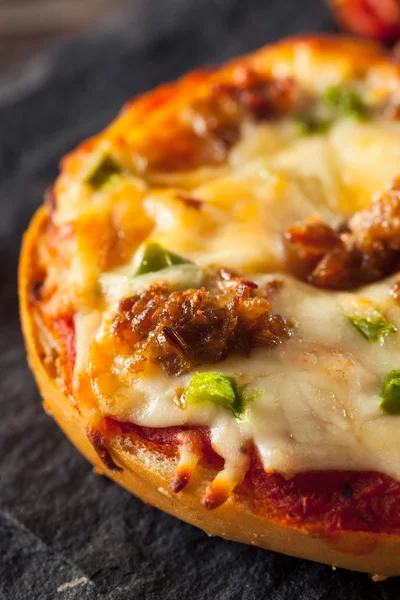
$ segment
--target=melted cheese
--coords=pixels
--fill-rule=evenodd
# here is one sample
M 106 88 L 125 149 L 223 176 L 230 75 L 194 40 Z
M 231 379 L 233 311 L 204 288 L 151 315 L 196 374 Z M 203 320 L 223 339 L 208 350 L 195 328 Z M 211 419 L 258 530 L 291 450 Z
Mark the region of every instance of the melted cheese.
M 254 278 L 260 285 L 276 278 L 285 283 L 274 297 L 274 310 L 296 322 L 295 332 L 289 341 L 271 350 L 260 349 L 253 351 L 250 358 L 230 357 L 216 365 L 202 365 L 197 371 L 213 370 L 226 375 L 234 375 L 240 383 L 249 385 L 249 390 L 258 390 L 257 399 L 249 404 L 248 413 L 243 421 L 234 418 L 230 412 L 213 404 L 188 405 L 184 410 L 174 403 L 176 389 L 187 387 L 193 373 L 177 377 L 169 377 L 153 368 L 133 384 L 126 368 L 127 357 L 115 357 L 113 370 L 118 373 L 121 385 L 112 398 L 104 396 L 102 409 L 120 419 L 131 421 L 143 426 L 156 427 L 191 424 L 210 426 L 213 448 L 228 461 L 240 457 L 239 447 L 249 439 L 254 439 L 266 469 L 275 470 L 289 475 L 295 472 L 320 469 L 376 470 L 400 478 L 400 446 L 395 442 L 400 426 L 400 417 L 387 416 L 379 409 L 381 380 L 389 371 L 399 367 L 400 340 L 397 334 L 387 337 L 381 345 L 368 343 L 346 318 L 349 303 L 361 298 L 373 300 L 400 331 L 400 309 L 394 306 L 388 292 L 393 279 L 358 290 L 358 295 L 320 291 L 284 275 L 261 275 Z M 104 334 L 99 330 L 98 339 Z
M 271 350 L 255 349 L 249 358 L 234 355 L 217 364 L 201 366 L 198 371 L 215 371 L 237 377 L 238 381 L 260 391 L 257 400 L 250 403 L 246 419 L 239 421 L 227 410 L 213 404 L 191 405 L 183 409 L 174 402 L 176 389 L 188 386 L 193 373 L 178 377 L 169 377 L 155 367 L 146 368 L 143 376 L 135 377 L 129 371 L 129 356 L 115 353 L 111 369 L 118 382 L 110 391 L 97 382 L 95 391 L 101 413 L 149 427 L 164 427 L 187 424 L 209 426 L 211 433 L 212 445 L 233 470 L 240 464 L 240 446 L 251 438 L 256 444 L 265 468 L 288 474 L 315 469 L 376 470 L 400 479 L 399 417 L 386 415 L 379 409 L 381 380 L 391 370 L 400 367 L 400 333 L 388 336 L 383 343 L 368 343 L 345 317 L 346 307 L 359 297 L 371 299 L 400 331 L 400 310 L 390 298 L 389 291 L 395 278 L 346 294 L 317 290 L 288 276 L 283 232 L 295 222 L 317 214 L 334 226 L 366 204 L 372 194 L 386 186 L 399 171 L 400 125 L 388 123 L 360 123 L 351 119 L 336 123 L 328 134 L 297 138 L 289 134 L 286 125 L 264 125 L 248 129 L 230 156 L 229 164 L 222 169 L 206 169 L 206 176 L 185 176 L 191 196 L 205 203 L 199 211 L 178 200 L 183 175 L 169 174 L 165 187 L 138 187 L 136 197 L 143 219 L 137 226 L 143 233 L 145 220 L 149 237 L 196 262 L 199 268 L 179 268 L 135 279 L 130 265 L 102 271 L 98 282 L 107 306 L 101 325 L 90 332 L 78 317 L 76 322 L 80 356 L 85 356 L 94 337 L 99 345 L 103 342 L 107 323 L 115 312 L 117 302 L 160 278 L 186 288 L 199 286 L 202 266 L 216 264 L 242 271 L 261 285 L 272 279 L 281 279 L 285 284 L 272 298 L 273 310 L 295 323 L 292 339 Z M 82 280 L 82 255 L 77 255 L 70 281 Z M 61 223 L 71 217 L 62 206 L 58 214 Z M 78 373 L 84 361 L 78 360 Z

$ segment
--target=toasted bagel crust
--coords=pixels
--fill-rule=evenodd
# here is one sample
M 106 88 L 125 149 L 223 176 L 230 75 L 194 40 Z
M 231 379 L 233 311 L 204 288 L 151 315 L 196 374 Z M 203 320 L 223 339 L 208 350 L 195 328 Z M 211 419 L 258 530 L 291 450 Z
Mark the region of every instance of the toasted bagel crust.
M 383 534 L 348 531 L 313 533 L 301 528 L 267 520 L 254 514 L 233 495 L 221 506 L 213 511 L 206 510 L 201 503 L 201 496 L 210 478 L 208 470 L 199 466 L 185 491 L 174 494 L 168 491 L 173 467 L 165 456 L 161 462 L 149 449 L 136 454 L 130 452 L 111 440 L 109 448 L 112 459 L 122 469 L 119 473 L 106 467 L 88 439 L 87 433 L 88 421 L 80 412 L 73 400 L 62 388 L 54 367 L 44 355 L 41 343 L 41 325 L 34 317 L 31 295 L 32 284 L 37 280 L 39 269 L 37 260 L 38 252 L 49 217 L 49 208 L 44 206 L 37 211 L 24 238 L 19 267 L 19 286 L 21 321 L 28 354 L 29 363 L 43 398 L 45 408 L 53 417 L 70 440 L 90 462 L 106 475 L 146 502 L 204 530 L 209 534 L 348 569 L 391 576 L 400 574 L 400 536 Z M 81 158 L 97 145 L 97 141 L 105 139 L 127 152 L 131 143 L 133 149 L 151 146 L 153 139 L 149 131 L 160 131 L 166 122 L 170 128 L 175 126 L 170 117 L 194 98 L 205 94 L 210 85 L 231 80 L 236 67 L 247 66 L 263 74 L 283 73 L 289 77 L 294 75 L 306 85 L 311 73 L 301 71 L 302 58 L 306 54 L 311 57 L 312 77 L 317 80 L 320 74 L 326 77 L 330 70 L 340 73 L 344 80 L 361 75 L 370 79 L 375 88 L 388 91 L 400 77 L 400 68 L 389 60 L 380 47 L 370 43 L 355 42 L 350 39 L 314 38 L 297 38 L 274 46 L 240 59 L 217 71 L 193 73 L 176 83 L 161 87 L 128 104 L 118 120 L 100 136 L 86 142 L 68 156 L 62 163 L 62 174 L 55 186 L 56 195 L 81 168 Z M 135 130 L 135 139 L 127 139 L 123 132 Z

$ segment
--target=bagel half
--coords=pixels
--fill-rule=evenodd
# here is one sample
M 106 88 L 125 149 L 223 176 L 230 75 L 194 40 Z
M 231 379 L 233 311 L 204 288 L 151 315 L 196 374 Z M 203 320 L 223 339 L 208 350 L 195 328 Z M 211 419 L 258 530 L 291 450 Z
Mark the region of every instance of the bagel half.
M 47 409 L 71 441 L 97 469 L 145 501 L 214 535 L 345 568 L 390 576 L 400 574 L 400 451 L 395 442 L 400 426 L 395 394 L 385 401 L 383 377 L 395 371 L 400 320 L 397 279 L 400 263 L 400 188 L 396 155 L 400 150 L 400 127 L 397 122 L 400 69 L 378 45 L 342 37 L 291 39 L 239 59 L 219 69 L 194 73 L 134 100 L 105 132 L 86 142 L 63 160 L 60 175 L 24 236 L 19 269 L 20 312 L 29 362 Z M 193 384 L 196 373 L 222 377 L 224 385 L 235 379 L 231 397 L 206 391 L 206 399 Z M 278 430 L 257 425 L 265 414 Z M 291 424 L 291 411 L 299 411 Z

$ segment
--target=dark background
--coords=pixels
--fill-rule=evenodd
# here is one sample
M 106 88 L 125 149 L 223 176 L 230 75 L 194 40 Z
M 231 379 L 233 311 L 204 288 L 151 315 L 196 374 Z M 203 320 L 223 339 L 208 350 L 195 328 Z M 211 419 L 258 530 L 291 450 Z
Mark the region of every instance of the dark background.
M 69 35 L 101 19 L 94 30 L 72 38 L 54 41 L 25 61 L 0 72 L 0 600 L 166 599 L 233 600 L 398 600 L 400 596 L 398 579 L 373 584 L 367 575 L 352 573 L 209 537 L 201 531 L 145 505 L 104 478 L 98 477 L 41 409 L 39 395 L 27 367 L 17 316 L 16 269 L 21 235 L 47 187 L 56 175 L 59 158 L 77 143 L 109 123 L 127 98 L 204 63 L 218 62 L 295 32 L 334 30 L 334 26 L 325 5 L 318 0 L 179 0 L 137 0 L 118 10 L 117 2 L 104 2 L 84 23 L 67 29 L 68 0 L 64 0 L 59 32 Z M 2 62 L 16 62 L 18 51 L 24 53 L 58 31 L 56 27 L 28 42 L 24 49 L 11 35 L 12 27 L 3 20 L 7 7 L 23 7 L 22 0 L 0 2 L 0 50 Z M 69 0 L 72 11 L 84 6 L 84 1 Z M 26 16 L 26 31 L 35 19 L 32 10 Z

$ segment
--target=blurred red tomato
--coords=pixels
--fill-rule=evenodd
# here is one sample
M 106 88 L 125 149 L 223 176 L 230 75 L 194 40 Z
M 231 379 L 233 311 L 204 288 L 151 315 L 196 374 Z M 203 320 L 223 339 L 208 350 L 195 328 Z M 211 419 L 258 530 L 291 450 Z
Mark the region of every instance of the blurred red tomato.
M 385 42 L 392 42 L 400 38 L 400 0 L 328 0 L 338 21 L 343 27 L 353 32 L 361 35 L 378 39 Z

